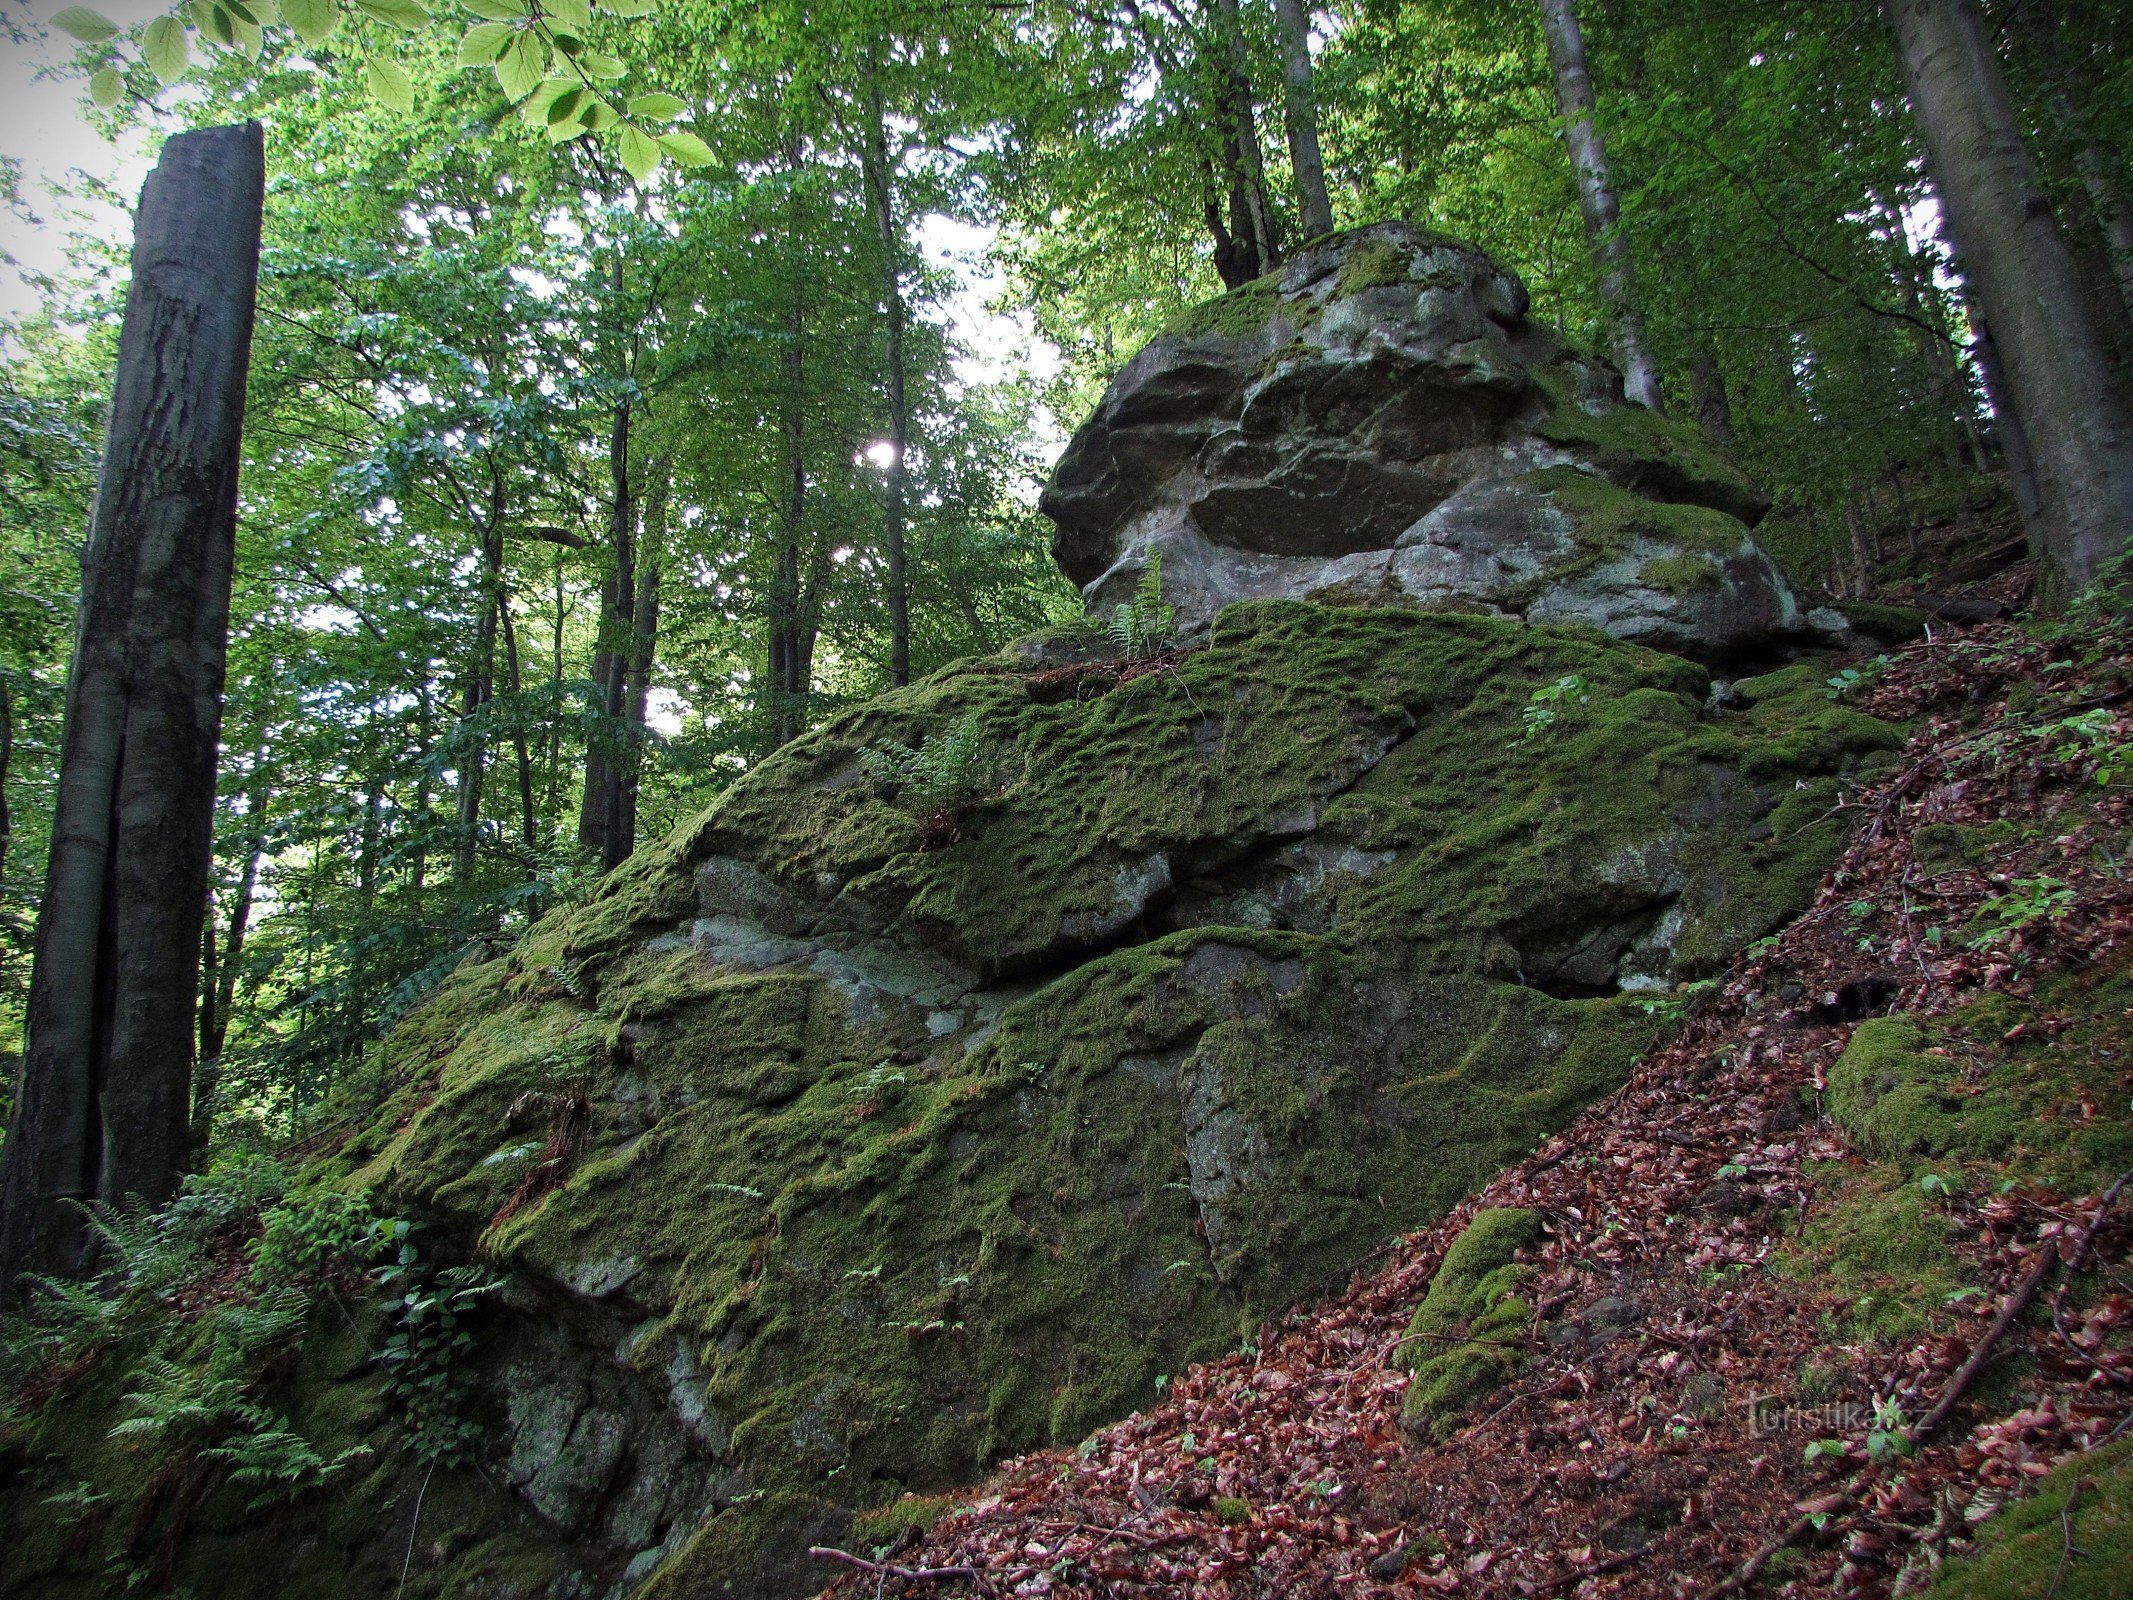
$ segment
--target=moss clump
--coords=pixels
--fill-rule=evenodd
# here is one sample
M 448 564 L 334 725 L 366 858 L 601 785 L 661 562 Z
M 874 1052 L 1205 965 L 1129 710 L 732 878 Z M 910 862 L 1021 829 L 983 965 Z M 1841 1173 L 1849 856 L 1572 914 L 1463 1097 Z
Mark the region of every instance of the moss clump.
M 1658 557 L 1643 563 L 1638 570 L 1638 581 L 1666 593 L 1683 597 L 1712 592 L 1724 586 L 1724 571 L 1715 561 L 1703 556 Z
M 1406 282 L 1410 276 L 1411 260 L 1407 250 L 1389 241 L 1375 240 L 1351 250 L 1342 262 L 1329 298 L 1337 300 L 1374 288 L 1395 286 Z
M 1687 558 L 1702 557 L 1720 560 L 1740 554 L 1748 543 L 1747 530 L 1737 517 L 1707 506 L 1652 500 L 1619 487 L 1594 473 L 1573 467 L 1553 467 L 1528 474 L 1520 481 L 1549 494 L 1556 504 L 1571 515 L 1573 535 L 1584 550 L 1606 558 L 1627 553 L 1639 538 L 1672 546 Z M 1645 574 L 1659 562 L 1646 563 Z M 1708 561 L 1695 564 L 1709 570 Z
M 1874 1019 L 1860 1025 L 1831 1074 L 1827 1109 L 1869 1161 L 1827 1165 L 1817 1172 L 1824 1192 L 1778 1266 L 1790 1275 L 1833 1284 L 1850 1302 L 1832 1333 L 1846 1338 L 1902 1338 L 1951 1318 L 1949 1300 L 1968 1287 L 1939 1198 L 1942 1192 L 1979 1192 L 2006 1182 L 2047 1185 L 2071 1193 L 2093 1191 L 2133 1164 L 2133 1118 L 2125 1113 L 2124 1064 L 2133 1052 L 2133 980 L 2120 962 L 2043 983 L 2034 1006 L 2001 994 L 1988 995 L 1939 1019 Z M 2007 1034 L 2042 1015 L 2060 1018 L 2060 1030 L 2029 1029 L 2011 1041 Z
M 1182 309 L 1167 321 L 1161 331 L 1162 337 L 1193 338 L 1211 334 L 1234 338 L 1256 336 L 1287 309 L 1280 293 L 1282 274 L 1278 271 L 1251 281 L 1223 295 Z
M 1251 1520 L 1251 1506 L 1247 1500 L 1236 1497 L 1218 1497 L 1212 1503 L 1211 1509 L 1217 1522 L 1225 1526 L 1243 1526 Z
M 1633 404 L 1624 404 L 1598 413 L 1579 404 L 1573 375 L 1559 367 L 1537 368 L 1532 375 L 1548 401 L 1550 409 L 1534 430 L 1542 437 L 1573 450 L 1622 487 L 1715 508 L 1748 522 L 1758 519 L 1769 504 L 1766 496 L 1736 467 L 1717 452 L 1696 431 Z
M 1930 620 L 1926 613 L 1909 607 L 1854 601 L 1843 601 L 1833 603 L 1854 630 L 1884 644 L 1893 645 L 1907 643 L 1923 636 Z
M 2009 1506 L 1982 1526 L 1976 1553 L 1947 1563 L 1927 1594 L 1933 1600 L 2031 1600 L 2050 1593 L 2060 1600 L 2122 1600 L 2128 1573 L 2133 1573 L 2133 1438 L 2067 1460 L 2041 1481 L 2036 1494 Z M 2072 1496 L 2076 1483 L 2083 1485 L 2078 1500 Z M 2071 1502 L 2071 1529 L 2065 1519 Z
M 1829 1111 L 1859 1149 L 1882 1157 L 1939 1156 L 1957 1152 L 1980 1156 L 2002 1155 L 2015 1135 L 2016 1113 L 2003 1096 L 1981 1096 L 1952 1057 L 1924 1053 L 1925 1038 L 1919 1027 L 1900 1017 L 1864 1021 L 1829 1074 Z
M 1447 1250 L 1428 1291 L 1411 1320 L 1397 1361 L 1414 1375 L 1403 1397 L 1400 1422 L 1404 1432 L 1421 1442 L 1441 1440 L 1474 1405 L 1516 1376 L 1525 1363 L 1519 1344 L 1531 1324 L 1532 1307 L 1514 1292 L 1529 1270 L 1515 1263 L 1516 1252 L 1538 1242 L 1543 1232 L 1538 1214 L 1527 1209 L 1480 1210 Z

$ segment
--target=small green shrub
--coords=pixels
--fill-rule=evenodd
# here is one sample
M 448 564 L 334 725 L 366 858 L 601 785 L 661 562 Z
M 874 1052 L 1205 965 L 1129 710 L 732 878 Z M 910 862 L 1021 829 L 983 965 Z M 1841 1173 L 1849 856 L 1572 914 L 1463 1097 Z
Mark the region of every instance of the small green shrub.
M 861 761 L 879 785 L 894 792 L 903 808 L 920 817 L 968 803 L 991 790 L 995 760 L 977 713 L 964 716 L 942 733 L 926 736 L 917 748 L 895 743 L 874 744 L 861 751 Z
M 379 1252 L 378 1222 L 365 1195 L 352 1195 L 329 1189 L 304 1190 L 263 1214 L 261 1236 L 250 1244 L 255 1281 L 271 1284 L 316 1284 L 340 1272 L 365 1269 Z
M 1573 674 L 1563 676 L 1533 691 L 1523 712 L 1524 740 L 1531 741 L 1551 733 L 1563 717 L 1574 708 L 1589 704 L 1591 698 L 1589 682 L 1582 675 Z
M 404 1407 L 407 1424 L 402 1443 L 418 1459 L 449 1467 L 467 1464 L 483 1431 L 472 1415 L 475 1391 L 461 1360 L 475 1343 L 470 1323 L 481 1301 L 502 1288 L 502 1281 L 475 1265 L 445 1268 L 424 1256 L 414 1239 L 416 1224 L 398 1219 L 383 1226 L 379 1233 L 393 1251 L 393 1260 L 375 1275 L 388 1296 L 380 1303 L 391 1330 L 378 1356 L 388 1372 L 387 1393 Z
M 2046 875 L 2011 880 L 2006 890 L 1984 902 L 1979 909 L 1970 943 L 1982 946 L 2001 934 L 2022 931 L 2040 923 L 2062 919 L 2072 910 L 2076 895 L 2062 880 Z

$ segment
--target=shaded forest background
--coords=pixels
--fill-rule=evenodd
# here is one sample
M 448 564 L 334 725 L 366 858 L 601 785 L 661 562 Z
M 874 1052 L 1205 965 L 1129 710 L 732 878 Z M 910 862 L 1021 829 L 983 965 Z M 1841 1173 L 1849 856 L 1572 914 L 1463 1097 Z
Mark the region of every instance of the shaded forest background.
M 1283 55 L 1277 8 L 1226 1 L 1140 5 L 849 2 L 840 6 L 684 4 L 593 25 L 618 62 L 683 102 L 712 159 L 635 176 L 610 145 L 528 124 L 448 37 L 356 16 L 327 44 L 220 56 L 178 97 L 130 65 L 109 123 L 170 128 L 257 116 L 267 128 L 269 195 L 244 471 L 214 885 L 203 954 L 199 1131 L 235 1147 L 287 1138 L 393 1020 L 476 942 L 508 938 L 833 708 L 1079 611 L 1033 507 L 1046 456 L 1124 360 L 1181 308 L 1221 290 L 1251 235 L 1263 258 L 1308 229 L 1282 143 Z M 1763 539 L 1804 589 L 1847 596 L 1946 559 L 1951 525 L 1973 549 L 2020 534 L 1976 318 L 1946 245 L 1884 24 L 1865 0 L 1680 5 L 1588 0 L 1581 15 L 1646 325 L 1670 411 L 1695 419 L 1777 497 Z M 1479 243 L 1526 278 L 1540 314 L 1589 347 L 1609 344 L 1536 8 L 1526 0 L 1414 0 L 1320 10 L 1313 82 L 1335 225 L 1402 216 Z M 55 286 L 46 314 L 7 330 L 0 388 L 0 1030 L 17 1039 L 46 847 L 73 609 L 124 283 L 117 256 Z M 2133 365 L 2133 106 L 2116 5 L 2007 0 L 1988 9 L 2021 116 L 2098 321 Z M 1062 355 L 1054 379 L 989 370 L 958 349 L 946 302 L 954 283 L 920 248 L 932 217 L 991 228 L 1005 297 Z M 377 78 L 380 58 L 405 71 L 414 111 Z

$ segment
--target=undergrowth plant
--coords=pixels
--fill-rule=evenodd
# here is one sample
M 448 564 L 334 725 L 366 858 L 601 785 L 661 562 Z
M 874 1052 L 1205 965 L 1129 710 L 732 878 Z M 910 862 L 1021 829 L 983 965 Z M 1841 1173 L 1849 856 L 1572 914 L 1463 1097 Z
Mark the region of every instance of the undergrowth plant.
M 1115 646 L 1129 659 L 1146 659 L 1176 646 L 1176 610 L 1161 599 L 1161 554 L 1152 553 L 1132 596 L 1115 608 L 1107 630 Z
M 978 714 L 971 712 L 942 732 L 926 736 L 917 748 L 893 742 L 872 744 L 861 751 L 861 760 L 872 777 L 882 787 L 895 793 L 901 805 L 914 815 L 924 816 L 966 804 L 991 790 L 995 758 Z
M 1574 709 L 1588 704 L 1591 697 L 1588 680 L 1581 675 L 1571 673 L 1533 691 L 1522 713 L 1524 740 L 1529 742 L 1552 733 L 1562 719 Z
M 474 1388 L 463 1360 L 475 1345 L 471 1322 L 481 1302 L 502 1287 L 502 1281 L 477 1265 L 443 1267 L 423 1254 L 415 1239 L 418 1225 L 400 1219 L 385 1225 L 382 1234 L 394 1256 L 375 1276 L 388 1295 L 380 1304 L 391 1329 L 379 1354 L 387 1372 L 387 1394 L 401 1403 L 408 1423 L 401 1443 L 417 1459 L 449 1467 L 467 1463 L 484 1430 L 473 1414 Z

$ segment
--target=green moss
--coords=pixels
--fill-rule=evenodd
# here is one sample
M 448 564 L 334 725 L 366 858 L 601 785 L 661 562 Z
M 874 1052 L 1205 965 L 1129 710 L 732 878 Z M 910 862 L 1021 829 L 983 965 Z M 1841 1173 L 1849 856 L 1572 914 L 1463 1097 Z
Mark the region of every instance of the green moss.
M 1573 534 L 1583 549 L 1600 556 L 1624 555 L 1638 538 L 1665 543 L 1680 550 L 1685 558 L 1706 557 L 1717 561 L 1740 554 L 1748 542 L 1747 529 L 1736 517 L 1703 505 L 1652 500 L 1621 487 L 1592 472 L 1573 467 L 1553 467 L 1525 475 L 1520 481 L 1548 493 L 1556 504 L 1571 515 Z M 1709 571 L 1709 560 L 1692 564 Z M 1646 573 L 1659 563 L 1646 563 Z
M 1885 605 L 1856 601 L 1841 601 L 1834 604 L 1856 631 L 1887 645 L 1903 644 L 1924 636 L 1929 620 L 1927 614 L 1910 607 Z
M 1399 285 L 1409 279 L 1411 264 L 1408 251 L 1397 244 L 1381 240 L 1366 243 L 1350 251 L 1342 262 L 1329 298 L 1338 300 L 1373 288 Z
M 1927 1594 L 1934 1600 L 2031 1600 L 2050 1593 L 2060 1600 L 2120 1600 L 2133 1567 L 2133 1439 L 2123 1440 L 2065 1462 L 2039 1483 L 2036 1494 L 2013 1504 L 1981 1526 L 1976 1553 L 1947 1563 Z
M 1283 274 L 1277 271 L 1242 285 L 1224 295 L 1184 308 L 1167 321 L 1160 333 L 1165 337 L 1190 338 L 1211 334 L 1227 337 L 1247 337 L 1258 334 L 1287 309 L 1279 293 Z
M 807 1581 L 823 1577 L 821 1567 L 804 1554 L 809 1544 L 841 1545 L 851 1529 L 850 1513 L 815 1496 L 787 1492 L 755 1495 L 709 1518 L 677 1555 L 669 1559 L 636 1594 L 639 1600 L 735 1600 L 769 1591 L 800 1592 Z
M 2055 1186 L 2072 1193 L 2093 1190 L 2133 1164 L 2133 1127 L 2123 1092 L 2124 1065 L 2133 1051 L 2133 984 L 2119 963 L 2046 980 L 2034 1005 L 1993 993 L 1938 1019 L 1890 1018 L 1862 1022 L 1829 1077 L 1828 1110 L 1869 1161 L 1827 1165 L 1816 1172 L 1821 1192 L 1802 1237 L 1784 1252 L 1782 1271 L 1833 1286 L 1850 1302 L 1832 1331 L 1840 1336 L 1896 1339 L 1950 1319 L 1948 1299 L 1969 1286 L 1936 1195 L 1943 1187 L 1978 1192 L 2006 1182 Z M 2013 1041 L 2006 1035 L 2042 1015 L 2059 1018 L 2058 1031 L 2027 1028 Z
M 1441 1440 L 1474 1405 L 1517 1375 L 1525 1363 L 1520 1344 L 1531 1324 L 1531 1306 L 1514 1292 L 1529 1270 L 1515 1263 L 1516 1252 L 1538 1242 L 1543 1231 L 1538 1213 L 1522 1209 L 1480 1210 L 1448 1249 L 1409 1325 L 1397 1361 L 1413 1375 L 1402 1401 L 1401 1428 L 1420 1441 Z
M 907 1493 L 889 1504 L 855 1513 L 852 1523 L 852 1537 L 856 1545 L 878 1549 L 890 1546 L 908 1529 L 927 1530 L 945 1514 L 962 1502 L 954 1494 L 925 1496 Z
M 1534 430 L 1548 440 L 1574 450 L 1622 487 L 1692 502 L 1752 518 L 1769 502 L 1742 472 L 1711 447 L 1697 431 L 1630 403 L 1595 413 L 1578 403 L 1575 378 L 1563 367 L 1536 368 L 1533 377 L 1549 401 L 1549 411 Z
M 1212 1503 L 1211 1509 L 1217 1521 L 1225 1526 L 1241 1526 L 1250 1522 L 1251 1508 L 1249 1501 L 1236 1497 L 1218 1497 Z
M 1644 562 L 1639 569 L 1637 581 L 1670 594 L 1687 596 L 1714 591 L 1723 586 L 1724 576 L 1723 569 L 1708 557 L 1661 557 Z
M 660 1581 L 685 1594 L 769 1558 L 792 1517 L 967 1481 L 1001 1455 L 1074 1438 L 1150 1399 L 1159 1374 L 1228 1349 L 1266 1317 L 1342 1277 L 1384 1236 L 1439 1214 L 1620 1081 L 1662 1026 L 1625 999 L 1558 1000 L 1519 981 L 1526 966 L 1621 919 L 1671 920 L 1647 961 L 1653 982 L 1706 972 L 1805 904 L 1842 837 L 1829 808 L 1837 778 L 1901 736 L 1827 699 L 1814 672 L 1769 681 L 1744 715 L 1706 718 L 1701 668 L 1590 633 L 1484 618 L 1263 603 L 1225 610 L 1203 652 L 1088 701 L 1033 701 L 1023 655 L 960 664 L 845 713 L 761 763 L 708 810 L 500 958 L 461 969 L 402 1024 L 380 1053 L 384 1098 L 322 1173 L 529 1273 L 574 1284 L 616 1284 L 663 1330 L 638 1356 L 649 1371 L 686 1346 L 755 1498 L 718 1517 Z M 859 752 L 882 738 L 908 743 L 970 715 L 1000 754 L 1008 791 L 974 809 L 953 846 L 931 850 L 865 778 Z M 675 934 L 700 913 L 693 880 L 715 858 L 785 926 L 819 930 L 758 969 L 717 965 Z M 490 1230 L 549 1120 L 521 1097 L 571 1087 L 591 1098 L 591 1128 L 561 1187 Z M 1285 926 L 1250 876 L 1302 830 L 1333 859 L 1304 926 Z M 937 1036 L 932 1003 L 853 983 L 854 964 L 917 960 L 947 988 L 990 984 Z M 1543 739 L 1521 737 L 1532 689 L 1575 673 L 1591 693 Z M 1158 864 L 1173 886 L 1218 896 L 1191 925 L 1163 931 L 1163 898 L 1127 892 Z M 1451 1398 L 1499 1366 L 1499 1346 L 1469 1342 L 1422 1390 Z M 335 1438 L 369 1425 L 360 1388 L 306 1413 Z M 1525 1315 L 1506 1278 L 1475 1314 L 1509 1327 Z

